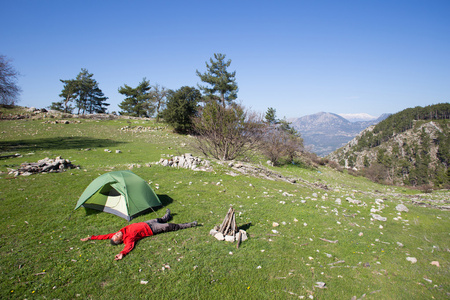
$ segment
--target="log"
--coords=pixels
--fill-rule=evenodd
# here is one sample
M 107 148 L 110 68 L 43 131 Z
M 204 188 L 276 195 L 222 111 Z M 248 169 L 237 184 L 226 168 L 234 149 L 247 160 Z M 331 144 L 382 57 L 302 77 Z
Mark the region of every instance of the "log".
M 233 218 L 234 213 L 234 209 L 231 207 L 228 212 L 226 216 L 226 220 L 227 219 L 225 230 L 222 232 L 224 235 L 228 235 L 227 234 L 230 228 Z
M 240 231 L 239 232 L 237 238 L 237 248 L 239 248 L 241 241 L 241 235 L 242 235 Z
M 229 221 L 229 216 L 231 208 L 230 209 L 227 213 L 218 231 L 224 233 L 224 228 L 226 228 L 227 224 Z

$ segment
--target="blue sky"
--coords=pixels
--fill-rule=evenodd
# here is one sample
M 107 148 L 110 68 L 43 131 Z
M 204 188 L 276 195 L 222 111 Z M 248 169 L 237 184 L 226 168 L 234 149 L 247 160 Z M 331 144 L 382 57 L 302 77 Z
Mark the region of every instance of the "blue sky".
M 264 112 L 270 107 L 276 108 L 278 118 L 298 117 L 323 111 L 337 113 L 366 113 L 376 116 L 386 113 L 395 113 L 406 108 L 448 102 L 450 97 L 450 0 L 368 1 L 302 1 L 149 1 L 94 1 L 43 1 L 3 0 L 0 22 L 0 54 L 12 59 L 12 65 L 21 73 L 19 84 L 23 91 L 18 105 L 43 108 L 58 100 L 63 86 L 59 79 L 74 79 L 83 67 L 92 73 L 111 104 L 109 111 L 119 111 L 118 104 L 125 98 L 116 91 L 125 84 L 135 86 L 145 77 L 153 83 L 175 90 L 183 86 L 196 86 L 200 81 L 195 71 L 206 72 L 205 62 L 216 53 L 224 53 L 232 62 L 229 71 L 236 71 L 239 103 L 255 111 Z

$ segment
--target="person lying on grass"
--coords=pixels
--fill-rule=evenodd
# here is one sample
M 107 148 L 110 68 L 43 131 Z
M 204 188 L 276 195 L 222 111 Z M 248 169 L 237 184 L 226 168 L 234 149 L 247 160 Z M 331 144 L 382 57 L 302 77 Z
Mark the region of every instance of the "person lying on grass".
M 120 253 L 115 256 L 115 260 L 120 260 L 134 248 L 135 242 L 143 238 L 161 233 L 173 231 L 197 226 L 197 221 L 181 224 L 167 223 L 171 217 L 170 210 L 168 209 L 163 217 L 142 222 L 131 224 L 121 229 L 117 232 L 103 235 L 92 236 L 80 239 L 81 241 L 110 239 L 111 244 L 114 245 L 125 244 L 124 248 Z

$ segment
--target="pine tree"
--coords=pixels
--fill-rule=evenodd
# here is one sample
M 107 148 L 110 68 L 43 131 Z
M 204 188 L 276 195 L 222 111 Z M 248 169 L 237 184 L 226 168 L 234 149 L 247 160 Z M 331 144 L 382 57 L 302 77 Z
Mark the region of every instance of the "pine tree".
M 67 113 L 72 111 L 72 109 L 70 106 L 70 102 L 74 100 L 77 96 L 77 93 L 78 85 L 76 80 L 70 79 L 72 80 L 60 80 L 64 85 L 63 89 L 60 95 L 58 95 L 64 99 L 61 101 L 61 105 L 63 109 L 63 112 Z M 58 103 L 54 103 L 56 108 Z
M 75 102 L 75 108 L 78 108 L 77 114 L 92 113 L 106 113 L 106 107 L 111 104 L 106 103 L 107 98 L 99 87 L 97 81 L 93 78 L 93 74 L 89 73 L 87 69 L 82 69 L 75 79 L 64 80 L 60 80 L 64 85 L 62 92 L 59 96 L 64 99 L 60 102 L 53 102 L 51 108 L 63 108 L 64 112 L 71 112 L 73 108 L 70 104 L 70 102 Z
M 196 74 L 200 77 L 201 81 L 210 85 L 210 87 L 198 85 L 200 89 L 204 92 L 209 99 L 218 100 L 225 109 L 226 103 L 231 104 L 237 97 L 238 86 L 235 80 L 236 72 L 228 73 L 227 68 L 231 65 L 231 60 L 224 62 L 226 55 L 222 54 L 215 54 L 214 55 L 215 61 L 210 57 L 210 64 L 206 63 L 207 72 L 201 74 L 197 69 Z
M 149 117 L 153 113 L 154 109 L 149 100 L 151 98 L 150 89 L 151 89 L 150 82 L 145 78 L 141 81 L 135 89 L 125 84 L 123 87 L 119 87 L 118 92 L 126 97 L 118 106 L 123 110 L 119 112 L 122 115 L 127 115 L 137 117 Z
M 267 111 L 265 115 L 265 120 L 269 125 L 273 125 L 278 123 L 280 121 L 276 119 L 276 110 L 274 108 L 270 107 Z

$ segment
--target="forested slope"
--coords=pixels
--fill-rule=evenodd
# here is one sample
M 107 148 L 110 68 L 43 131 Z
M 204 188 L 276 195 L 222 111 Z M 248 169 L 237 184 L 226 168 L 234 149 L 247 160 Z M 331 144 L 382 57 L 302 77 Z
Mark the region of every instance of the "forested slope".
M 392 184 L 419 186 L 424 185 L 432 185 L 436 187 L 448 187 L 449 183 L 450 140 L 449 131 L 450 103 L 444 103 L 425 107 L 409 108 L 391 116 L 378 124 L 368 128 L 345 146 L 330 154 L 329 158 L 343 166 L 357 170 L 362 174 L 376 181 Z

